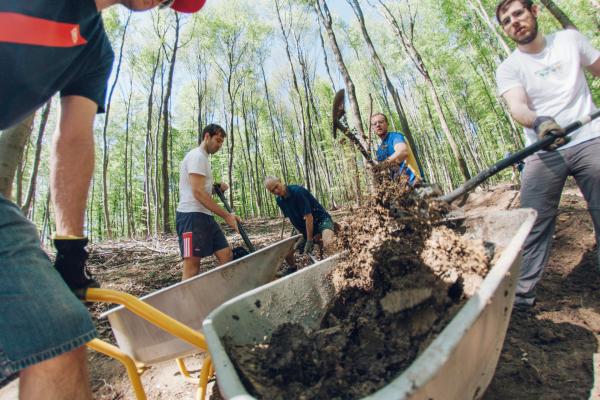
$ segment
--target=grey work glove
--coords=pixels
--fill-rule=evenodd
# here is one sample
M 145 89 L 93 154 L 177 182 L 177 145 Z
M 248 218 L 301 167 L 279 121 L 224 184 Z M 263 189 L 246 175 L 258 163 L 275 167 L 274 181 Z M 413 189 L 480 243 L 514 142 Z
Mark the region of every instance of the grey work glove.
M 303 254 L 306 255 L 310 254 L 314 246 L 313 240 L 306 240 L 306 242 L 304 246 Z
M 305 246 L 306 242 L 307 241 L 303 238 L 301 238 L 295 243 L 293 247 L 295 251 L 302 252 Z
M 533 128 L 539 140 L 543 139 L 549 134 L 557 135 L 557 139 L 545 148 L 544 150 L 553 151 L 562 146 L 566 144 L 570 141 L 570 137 L 566 136 L 566 132 L 552 117 L 546 116 L 539 116 L 534 120 Z

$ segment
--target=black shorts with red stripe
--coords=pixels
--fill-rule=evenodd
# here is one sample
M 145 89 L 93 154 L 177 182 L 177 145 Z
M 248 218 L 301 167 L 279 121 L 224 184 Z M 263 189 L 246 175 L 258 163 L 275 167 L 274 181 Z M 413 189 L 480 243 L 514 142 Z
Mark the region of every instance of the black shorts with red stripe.
M 209 256 L 220 250 L 230 247 L 219 225 L 215 220 L 213 216 L 199 212 L 176 212 L 176 226 L 179 242 L 180 251 L 182 258 L 197 257 L 204 257 Z

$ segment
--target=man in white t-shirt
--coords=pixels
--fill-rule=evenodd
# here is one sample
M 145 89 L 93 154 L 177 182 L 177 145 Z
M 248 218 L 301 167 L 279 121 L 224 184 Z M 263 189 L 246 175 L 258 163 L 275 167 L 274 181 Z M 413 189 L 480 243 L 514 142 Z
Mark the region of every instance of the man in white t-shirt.
M 502 0 L 496 8 L 496 16 L 505 33 L 517 44 L 517 49 L 498 67 L 496 79 L 499 93 L 504 98 L 514 118 L 524 126 L 527 146 L 550 133 L 560 136 L 565 133 L 562 127 L 598 110 L 592 99 L 584 74 L 584 67 L 595 76 L 600 76 L 600 52 L 593 48 L 587 39 L 576 30 L 565 30 L 546 36 L 538 30 L 537 17 L 540 9 L 529 0 Z M 526 307 L 535 304 L 535 287 L 541 278 L 544 267 L 548 260 L 558 206 L 565 180 L 570 175 L 574 177 L 586 200 L 591 214 L 598 244 L 600 228 L 600 127 L 599 119 L 579 129 L 568 137 L 560 137 L 544 151 L 540 151 L 526 159 L 522 178 L 521 197 L 521 207 L 535 209 L 538 214 L 535 224 L 525 243 L 523 258 L 516 294 L 515 305 Z
M 180 179 L 179 183 L 180 199 L 176 215 L 176 223 L 181 255 L 184 260 L 182 281 L 199 274 L 200 258 L 214 254 L 220 265 L 231 261 L 233 257 L 232 251 L 220 227 L 214 218 L 213 213 L 222 217 L 231 228 L 238 231 L 237 223 L 240 218 L 225 210 L 216 203 L 212 197 L 213 187 L 213 177 L 209 157 L 220 149 L 226 137 L 225 129 L 215 124 L 210 124 L 204 128 L 198 139 L 199 146 L 187 153 L 180 165 Z M 229 187 L 221 182 L 221 191 L 226 191 Z

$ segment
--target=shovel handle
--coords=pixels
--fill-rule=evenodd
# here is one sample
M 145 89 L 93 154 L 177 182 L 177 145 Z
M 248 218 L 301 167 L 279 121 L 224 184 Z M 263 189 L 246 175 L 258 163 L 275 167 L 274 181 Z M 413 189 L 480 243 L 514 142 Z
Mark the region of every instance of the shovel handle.
M 257 250 L 251 242 L 243 226 L 240 222 L 237 222 L 240 235 L 251 253 Z M 221 200 L 225 208 L 229 213 L 233 212 L 226 199 L 218 184 L 213 185 L 214 191 Z
M 436 199 L 448 203 L 452 202 L 500 171 L 518 162 L 523 160 L 530 155 L 540 150 L 545 148 L 553 142 L 558 136 L 551 134 L 547 134 L 544 138 L 501 160 L 489 168 L 481 172 L 474 177 L 470 179 L 456 189 L 449 193 Z M 600 116 L 600 110 L 599 110 L 564 127 L 566 136 Z

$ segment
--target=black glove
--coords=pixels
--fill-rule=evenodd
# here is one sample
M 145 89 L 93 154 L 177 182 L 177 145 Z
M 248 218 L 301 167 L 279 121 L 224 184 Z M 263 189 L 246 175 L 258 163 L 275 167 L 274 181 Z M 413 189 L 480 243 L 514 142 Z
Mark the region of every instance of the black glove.
M 549 133 L 554 135 L 558 138 L 555 140 L 544 149 L 552 152 L 553 151 L 562 146 L 566 144 L 570 141 L 570 137 L 566 136 L 566 132 L 552 117 L 546 116 L 539 116 L 534 120 L 533 128 L 539 140 L 544 139 Z
M 80 238 L 76 239 L 53 239 L 57 252 L 56 258 L 54 266 L 67 284 L 76 295 L 83 299 L 85 296 L 85 289 L 92 287 L 100 287 L 87 270 L 85 265 L 88 257 L 88 253 L 85 248 L 88 243 L 88 238 Z

